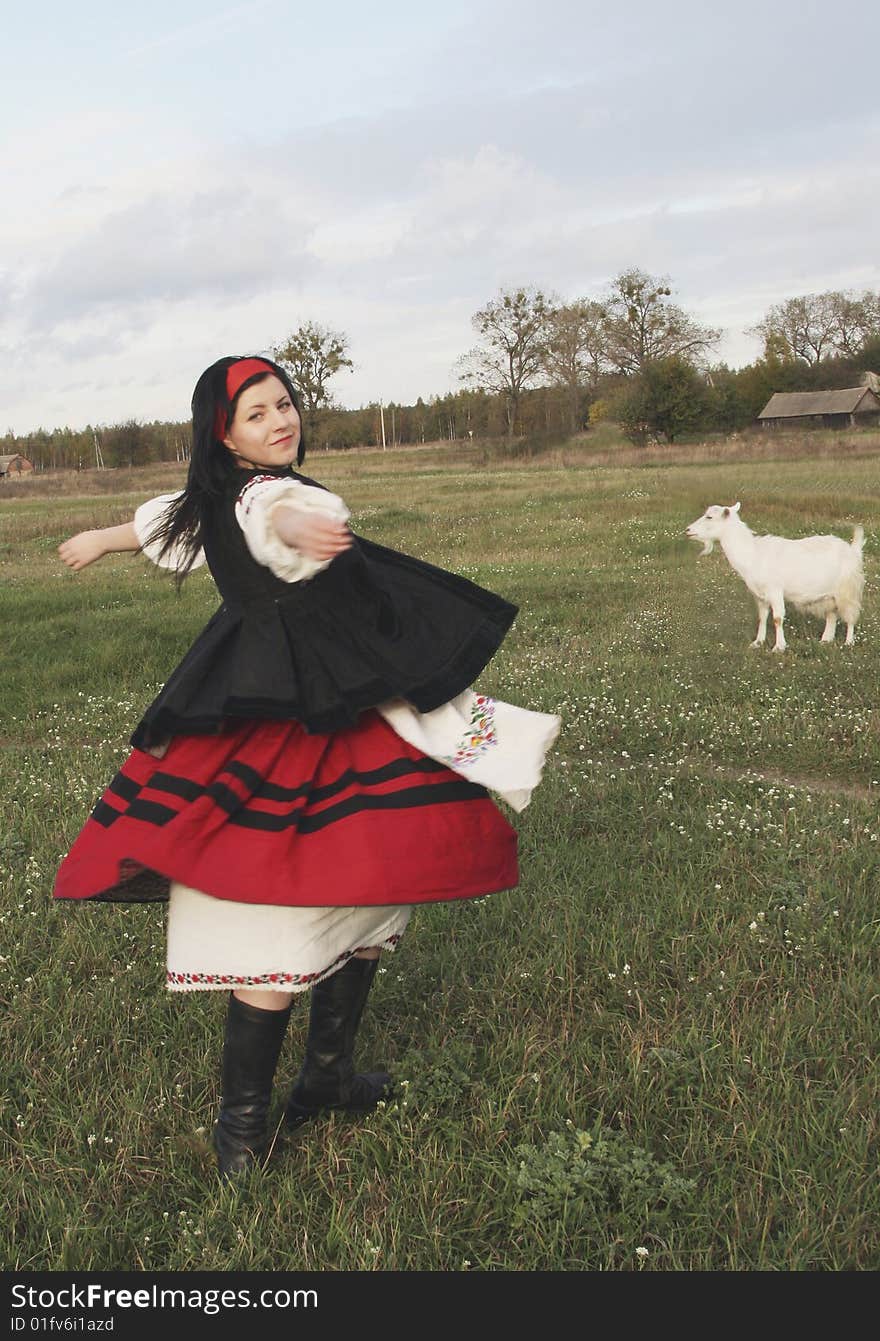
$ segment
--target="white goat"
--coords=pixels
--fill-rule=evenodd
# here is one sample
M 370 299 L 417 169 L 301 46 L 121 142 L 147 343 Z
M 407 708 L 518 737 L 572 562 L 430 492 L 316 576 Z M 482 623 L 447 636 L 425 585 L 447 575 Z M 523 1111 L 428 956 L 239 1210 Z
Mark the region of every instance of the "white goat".
M 730 507 L 713 505 L 686 529 L 688 537 L 705 542 L 702 554 L 712 553 L 716 539 L 755 599 L 758 607 L 758 629 L 752 647 L 762 646 L 766 637 L 768 614 L 771 610 L 777 638 L 773 650 L 781 653 L 786 647 L 783 629 L 786 601 L 797 609 L 826 620 L 821 642 L 834 642 L 838 618 L 847 624 L 846 645 L 854 643 L 854 629 L 860 613 L 864 581 L 862 557 L 864 530 L 857 526 L 850 544 L 833 535 L 817 535 L 795 540 L 770 535 L 756 536 L 739 517 L 740 502 Z

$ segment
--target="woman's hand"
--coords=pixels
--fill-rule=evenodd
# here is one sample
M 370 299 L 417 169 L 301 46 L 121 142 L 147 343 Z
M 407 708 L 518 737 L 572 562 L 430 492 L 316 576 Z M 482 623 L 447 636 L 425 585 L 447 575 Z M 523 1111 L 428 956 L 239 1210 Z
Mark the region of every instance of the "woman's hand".
M 58 548 L 58 552 L 63 562 L 74 571 L 78 571 L 106 555 L 113 553 L 138 551 L 141 547 L 133 523 L 124 523 L 116 526 L 85 531 L 73 536 Z
M 58 549 L 59 555 L 64 563 L 74 571 L 78 571 L 104 556 L 106 552 L 101 530 L 91 530 L 78 533 L 60 545 Z
M 297 550 L 307 558 L 323 562 L 331 560 L 349 548 L 353 542 L 353 535 L 346 524 L 318 513 L 308 512 L 290 505 L 279 505 L 272 512 L 272 524 L 283 543 Z

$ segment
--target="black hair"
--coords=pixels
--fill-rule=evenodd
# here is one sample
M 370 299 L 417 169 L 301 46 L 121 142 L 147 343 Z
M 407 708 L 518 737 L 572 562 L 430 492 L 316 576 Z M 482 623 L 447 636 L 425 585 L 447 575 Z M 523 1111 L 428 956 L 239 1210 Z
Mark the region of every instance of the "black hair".
M 228 480 L 240 471 L 228 448 L 215 435 L 217 411 L 225 413 L 227 426 L 232 423 L 240 396 L 245 390 L 272 374 L 278 377 L 287 390 L 300 418 L 301 431 L 296 464 L 301 465 L 305 456 L 305 423 L 300 399 L 285 369 L 270 360 L 257 355 L 267 368 L 244 381 L 231 401 L 226 388 L 227 369 L 245 355 L 222 357 L 202 373 L 197 382 L 192 396 L 192 447 L 186 486 L 180 498 L 168 508 L 161 522 L 149 535 L 150 542 L 161 542 L 160 558 L 177 545 L 182 550 L 182 562 L 177 565 L 176 580 L 178 589 L 189 573 L 202 543 L 202 523 L 206 508 L 222 496 Z

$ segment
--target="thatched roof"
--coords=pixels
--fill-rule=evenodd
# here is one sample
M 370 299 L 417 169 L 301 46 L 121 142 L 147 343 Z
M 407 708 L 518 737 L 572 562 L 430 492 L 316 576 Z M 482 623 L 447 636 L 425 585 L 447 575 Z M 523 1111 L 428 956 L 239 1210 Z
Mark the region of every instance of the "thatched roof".
M 20 454 L 7 455 L 0 455 L 0 469 L 4 469 L 12 462 L 20 458 Z
M 880 399 L 867 387 L 862 386 L 848 389 L 812 392 L 775 393 L 759 415 L 759 419 L 786 418 L 871 412 L 880 411 Z

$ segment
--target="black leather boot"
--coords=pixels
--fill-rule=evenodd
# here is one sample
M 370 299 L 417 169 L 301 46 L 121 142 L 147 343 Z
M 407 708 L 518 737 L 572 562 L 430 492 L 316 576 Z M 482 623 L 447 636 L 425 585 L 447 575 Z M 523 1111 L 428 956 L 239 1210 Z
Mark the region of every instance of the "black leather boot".
M 242 1002 L 230 994 L 227 1014 L 222 1059 L 222 1092 L 220 1112 L 214 1131 L 214 1141 L 220 1177 L 228 1179 L 262 1163 L 267 1149 L 267 1119 L 276 1067 L 291 1011 L 291 1006 L 283 1010 L 260 1009 Z
M 374 1108 L 391 1086 L 391 1076 L 385 1072 L 355 1073 L 353 1061 L 354 1041 L 366 999 L 378 966 L 378 961 L 352 957 L 344 966 L 312 989 L 309 1027 L 304 1063 L 291 1092 L 285 1115 L 287 1126 L 294 1128 L 325 1110 L 365 1112 Z

